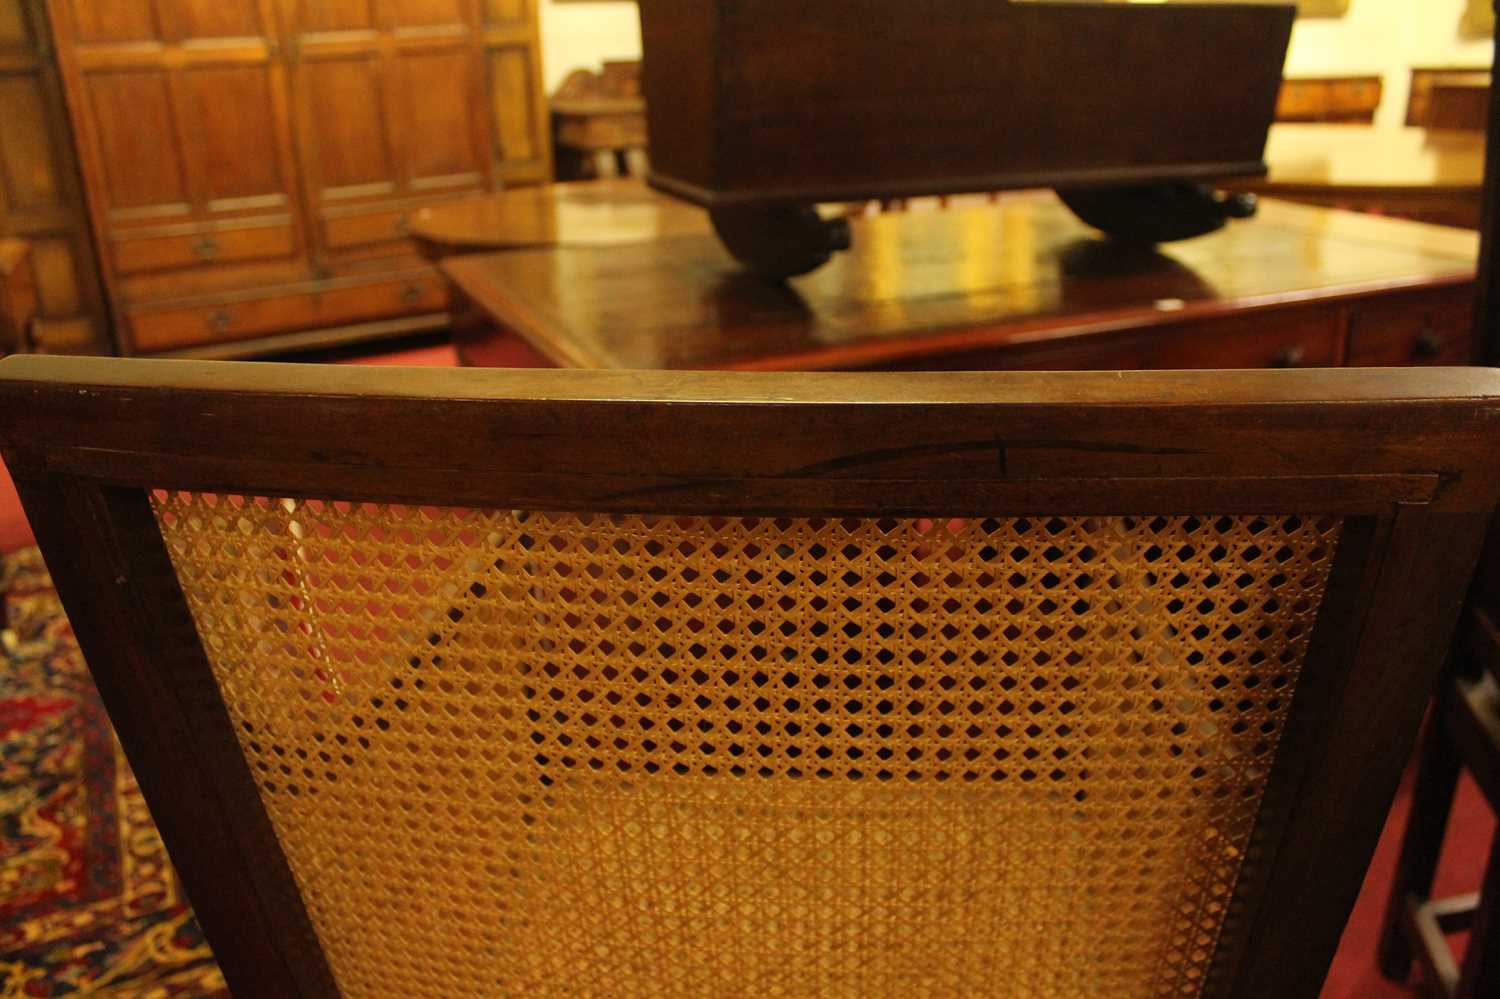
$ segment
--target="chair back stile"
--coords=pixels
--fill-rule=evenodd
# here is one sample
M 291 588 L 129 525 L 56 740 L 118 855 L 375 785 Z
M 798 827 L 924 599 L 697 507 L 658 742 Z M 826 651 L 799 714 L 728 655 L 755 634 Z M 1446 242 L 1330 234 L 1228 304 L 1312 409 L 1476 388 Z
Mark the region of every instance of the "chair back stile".
M 1496 684 L 1500 645 L 1500 530 L 1492 519 L 1476 574 L 1418 752 L 1412 802 L 1386 905 L 1378 955 L 1381 973 L 1393 981 L 1404 982 L 1418 966 L 1428 991 L 1454 999 L 1473 999 L 1500 991 L 1500 837 L 1493 838 L 1479 893 L 1457 898 L 1433 898 L 1432 894 L 1461 772 L 1468 769 L 1492 809 L 1500 809 L 1500 696 Z M 1500 105 L 1488 99 L 1488 79 L 1480 101 L 1473 101 L 1475 78 L 1493 76 L 1489 70 L 1461 73 L 1468 95 L 1459 94 L 1486 133 L 1486 163 L 1474 332 L 1481 363 L 1500 366 L 1500 282 L 1495 273 L 1500 244 Z M 1461 930 L 1469 932 L 1462 960 L 1454 956 L 1446 935 Z M 1429 86 L 1439 71 L 1414 71 L 1414 85 L 1422 72 Z
M 1322 981 L 1401 772 L 1500 485 L 1487 449 L 1500 417 L 1500 375 L 1483 370 L 871 375 L 433 371 L 24 357 L 0 361 L 0 442 L 95 678 L 200 919 L 235 994 L 368 997 L 478 995 L 1313 995 Z

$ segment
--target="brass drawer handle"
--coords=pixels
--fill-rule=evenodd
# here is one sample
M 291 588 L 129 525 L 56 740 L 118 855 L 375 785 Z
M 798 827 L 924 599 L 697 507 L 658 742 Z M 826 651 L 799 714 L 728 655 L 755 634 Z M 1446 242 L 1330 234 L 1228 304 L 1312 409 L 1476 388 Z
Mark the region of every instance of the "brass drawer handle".
M 399 216 L 395 224 L 395 229 L 398 236 L 405 237 L 410 234 L 410 221 L 408 216 L 404 214 Z
M 1447 344 L 1446 338 L 1440 334 L 1436 333 L 1430 323 L 1425 324 L 1413 342 L 1412 355 L 1414 359 L 1425 360 L 1441 356 L 1445 351 Z
M 1302 366 L 1306 361 L 1306 349 L 1300 345 L 1291 345 L 1280 348 L 1271 361 L 1271 367 L 1278 368 L 1290 368 Z
M 208 324 L 213 332 L 221 334 L 226 332 L 230 329 L 232 322 L 232 315 L 226 310 L 217 310 L 208 316 Z
M 215 259 L 219 252 L 219 246 L 215 238 L 210 236 L 206 236 L 196 241 L 193 245 L 193 249 L 199 258 L 206 261 Z
M 404 287 L 401 293 L 401 301 L 408 305 L 417 303 L 423 296 L 422 288 L 418 285 L 412 284 Z

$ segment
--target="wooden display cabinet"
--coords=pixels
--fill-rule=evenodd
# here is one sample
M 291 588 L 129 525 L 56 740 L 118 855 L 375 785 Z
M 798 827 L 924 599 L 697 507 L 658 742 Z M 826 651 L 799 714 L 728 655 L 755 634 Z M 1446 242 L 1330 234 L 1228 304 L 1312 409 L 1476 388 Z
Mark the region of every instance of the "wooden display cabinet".
M 28 241 L 41 313 L 32 348 L 49 352 L 106 352 L 110 347 L 107 319 L 61 84 L 49 52 L 53 46 L 42 0 L 0 0 L 0 234 L 23 238 Z
M 245 356 L 405 333 L 443 325 L 443 287 L 407 236 L 408 218 L 423 206 L 512 184 L 544 181 L 551 175 L 533 0 L 149 0 L 128 4 L 89 0 L 48 0 L 112 308 L 123 352 Z

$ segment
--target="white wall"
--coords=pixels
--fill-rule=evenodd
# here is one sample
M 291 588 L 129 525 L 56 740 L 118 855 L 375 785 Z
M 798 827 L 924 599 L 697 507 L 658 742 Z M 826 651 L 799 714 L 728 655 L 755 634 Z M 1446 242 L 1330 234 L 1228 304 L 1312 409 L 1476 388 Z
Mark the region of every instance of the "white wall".
M 627 0 L 603 0 L 599 2 L 559 2 L 555 0 L 542 0 L 539 11 L 545 84 L 548 93 L 554 91 L 568 73 L 577 68 L 599 69 L 604 60 L 640 58 L 641 50 L 639 16 L 636 4 Z
M 1383 127 L 1399 127 L 1404 123 L 1409 87 L 1409 71 L 1411 66 L 1490 66 L 1493 54 L 1493 41 L 1462 38 L 1459 32 L 1467 0 L 1351 0 L 1349 14 L 1339 19 L 1300 19 L 1295 26 L 1286 68 L 1287 75 L 1382 75 L 1386 84 L 1376 124 Z
M 1404 120 L 1409 86 L 1409 68 L 1414 65 L 1490 65 L 1493 48 L 1491 41 L 1461 38 L 1460 27 L 1467 0 L 1351 0 L 1349 14 L 1339 19 L 1300 19 L 1295 27 L 1287 64 L 1288 75 L 1381 74 L 1385 79 L 1384 99 L 1376 123 L 1398 128 Z M 605 60 L 639 58 L 641 47 L 637 7 L 629 0 L 600 0 L 593 2 L 543 0 L 540 10 L 545 78 L 550 93 L 570 70 L 581 67 L 597 68 Z

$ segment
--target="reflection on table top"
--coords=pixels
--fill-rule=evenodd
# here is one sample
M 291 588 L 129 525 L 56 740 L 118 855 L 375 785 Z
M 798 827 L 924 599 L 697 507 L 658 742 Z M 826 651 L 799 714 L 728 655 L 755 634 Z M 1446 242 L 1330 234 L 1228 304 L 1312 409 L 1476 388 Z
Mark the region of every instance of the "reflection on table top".
M 479 249 L 500 249 L 524 247 L 613 245 L 649 241 L 685 234 L 705 234 L 711 231 L 706 213 L 701 209 L 654 192 L 635 179 L 616 179 L 512 188 L 492 195 L 423 208 L 411 218 L 411 233 L 436 256 Z
M 681 236 L 647 244 L 526 250 L 449 259 L 443 267 L 458 287 L 483 310 L 561 365 L 615 368 L 741 368 L 793 357 L 805 368 L 832 367 L 929 349 L 935 339 L 1004 329 L 1004 337 L 1045 339 L 1084 329 L 1210 317 L 1283 303 L 1326 300 L 1473 280 L 1478 239 L 1470 232 L 1266 200 L 1258 217 L 1209 236 L 1148 251 L 1127 251 L 1101 240 L 1048 193 L 1024 193 L 991 204 L 852 219 L 853 248 L 814 273 L 786 284 L 765 283 L 740 271 L 712 236 Z
M 1386 190 L 1415 189 L 1477 192 L 1483 187 L 1485 142 L 1483 133 L 1415 128 L 1385 129 L 1350 125 L 1280 124 L 1272 128 L 1265 158 L 1270 167 L 1269 177 L 1250 186 L 1272 192 L 1280 188 L 1309 188 Z

